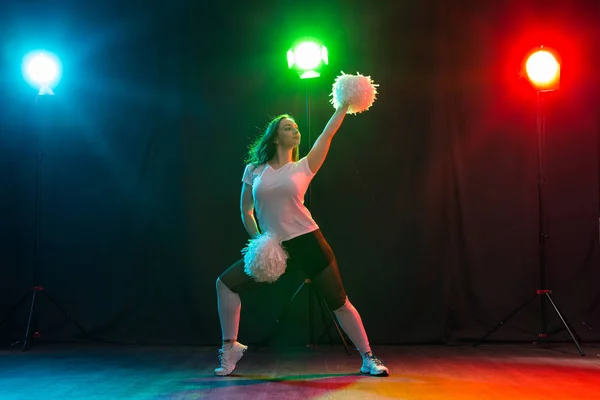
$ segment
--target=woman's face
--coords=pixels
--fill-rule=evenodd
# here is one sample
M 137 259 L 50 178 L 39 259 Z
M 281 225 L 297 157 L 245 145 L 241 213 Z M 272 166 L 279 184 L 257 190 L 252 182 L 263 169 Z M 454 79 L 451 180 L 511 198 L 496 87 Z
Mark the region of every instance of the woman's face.
M 286 149 L 295 147 L 300 144 L 301 136 L 296 123 L 291 119 L 287 118 L 283 118 L 280 122 L 277 131 L 277 137 L 274 143 Z

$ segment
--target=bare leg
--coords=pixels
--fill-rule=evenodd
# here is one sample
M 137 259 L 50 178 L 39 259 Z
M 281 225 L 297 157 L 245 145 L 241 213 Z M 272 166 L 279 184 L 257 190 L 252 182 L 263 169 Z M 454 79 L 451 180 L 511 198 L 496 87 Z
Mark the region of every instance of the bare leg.
M 241 304 L 240 296 L 236 293 L 232 291 L 218 277 L 217 284 L 218 312 L 221 326 L 223 342 L 236 342 L 238 335 L 240 318 Z
M 239 292 L 248 288 L 256 284 L 256 282 L 244 272 L 244 264 L 243 259 L 240 259 L 223 272 L 216 282 L 216 286 L 218 305 L 218 311 L 222 333 L 222 338 L 224 342 L 236 342 L 238 335 L 241 307 Z
M 217 279 L 216 286 L 218 305 L 218 311 L 222 332 L 223 345 L 219 351 L 219 367 L 215 369 L 215 374 L 219 376 L 225 376 L 230 375 L 235 368 L 237 363 L 242 357 L 248 347 L 238 342 L 237 342 L 239 327 L 241 304 L 240 296 L 237 292 L 255 283 L 244 271 L 244 264 L 243 260 L 239 260 L 229 268 Z
M 378 376 L 389 376 L 389 370 L 382 361 L 373 355 L 365 329 L 361 318 L 358 312 L 348 299 L 339 272 L 335 259 L 330 265 L 313 279 L 314 283 L 327 303 L 330 309 L 334 310 L 337 319 L 341 326 L 361 355 L 363 362 L 360 371 L 363 373 Z
M 357 349 L 362 355 L 371 353 L 371 350 L 369 342 L 362 320 L 358 312 L 347 298 L 343 306 L 333 311 L 334 312 L 341 326 L 353 343 Z

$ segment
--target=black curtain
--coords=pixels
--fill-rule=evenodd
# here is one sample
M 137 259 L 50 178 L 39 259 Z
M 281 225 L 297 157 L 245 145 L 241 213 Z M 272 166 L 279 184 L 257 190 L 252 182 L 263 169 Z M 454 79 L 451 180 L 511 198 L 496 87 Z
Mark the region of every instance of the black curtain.
M 547 96 L 544 199 L 548 213 L 547 284 L 568 320 L 586 341 L 600 338 L 599 203 L 599 119 L 595 63 L 598 35 L 595 20 L 598 9 L 581 2 L 507 2 L 500 6 L 468 1 L 380 2 L 300 2 L 255 4 L 179 2 L 108 7 L 105 3 L 42 8 L 16 2 L 3 4 L 3 40 L 0 151 L 2 161 L 0 208 L 0 316 L 7 314 L 33 283 L 41 286 L 97 339 L 127 343 L 214 344 L 220 341 L 214 282 L 222 270 L 239 258 L 247 237 L 238 214 L 243 160 L 249 142 L 272 116 L 286 112 L 296 116 L 304 136 L 303 154 L 308 150 L 308 136 L 314 141 L 333 111 L 328 96 L 334 79 L 340 72 L 369 74 L 380 85 L 378 99 L 369 112 L 347 117 L 311 190 L 311 210 L 336 254 L 351 301 L 360 311 L 373 344 L 455 342 L 475 339 L 539 289 L 536 96 L 517 70 L 525 53 L 548 37 L 564 57 L 561 90 Z M 287 274 L 276 284 L 244 294 L 240 341 L 255 342 L 263 336 L 303 279 L 298 274 Z M 37 104 L 18 74 L 21 54 L 39 38 L 63 54 L 64 77 L 52 100 Z M 286 65 L 285 52 L 295 38 L 308 32 L 325 40 L 330 52 L 331 64 L 320 79 L 303 83 Z M 38 302 L 40 334 L 51 340 L 78 340 L 77 330 L 44 296 Z M 308 295 L 304 291 L 295 302 L 276 341 L 295 344 L 307 342 Z M 540 333 L 539 302 L 534 303 L 492 338 L 502 340 L 531 340 L 526 332 Z M 42 143 L 41 242 L 39 279 L 34 282 L 33 255 L 37 137 Z M 0 332 L 6 343 L 21 336 L 30 300 L 14 311 Z M 306 116 L 306 93 L 310 95 L 310 133 Z M 561 328 L 550 311 L 550 329 Z M 43 13 L 46 25 L 34 23 Z M 569 340 L 563 331 L 553 338 Z

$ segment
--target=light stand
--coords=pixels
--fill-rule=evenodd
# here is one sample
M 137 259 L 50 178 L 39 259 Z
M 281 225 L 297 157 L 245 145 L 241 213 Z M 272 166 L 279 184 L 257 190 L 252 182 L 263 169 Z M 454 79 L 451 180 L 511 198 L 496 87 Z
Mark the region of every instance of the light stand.
M 543 159 L 544 153 L 545 120 L 544 96 L 547 91 L 537 90 L 537 128 L 538 150 L 538 180 L 537 184 L 538 202 L 539 225 L 538 229 L 539 235 L 539 261 L 540 287 L 533 296 L 520 305 L 505 318 L 499 322 L 480 339 L 473 346 L 477 346 L 516 315 L 530 303 L 539 296 L 541 304 L 540 315 L 541 331 L 538 335 L 539 339 L 543 341 L 549 336 L 547 328 L 546 300 L 550 303 L 566 329 L 575 345 L 581 356 L 585 355 L 577 339 L 557 306 L 551 296 L 553 291 L 546 287 L 546 240 L 549 236 L 548 230 L 547 217 L 543 200 L 544 196 L 543 189 L 545 182 L 543 173 L 544 169 Z
M 309 79 L 305 80 L 306 92 L 306 107 L 307 129 L 307 137 L 308 141 L 306 155 L 311 149 L 313 144 L 311 134 L 311 127 L 310 104 L 310 94 Z M 306 207 L 310 210 L 312 203 L 312 181 L 308 187 L 308 198 L 306 202 Z
M 40 123 L 37 127 L 36 132 L 36 147 L 37 151 L 36 174 L 35 223 L 34 255 L 33 268 L 33 284 L 29 292 L 22 297 L 0 322 L 1 329 L 10 316 L 30 297 L 29 313 L 22 344 L 22 352 L 27 351 L 31 340 L 34 338 L 41 338 L 38 328 L 38 316 L 35 309 L 38 299 L 38 295 L 43 296 L 51 302 L 55 307 L 59 309 L 68 320 L 78 327 L 85 336 L 89 336 L 76 320 L 71 317 L 66 311 L 44 288 L 40 283 L 40 252 L 41 230 L 41 168 L 44 155 L 41 142 L 41 128 L 45 125 L 49 106 L 52 107 L 54 99 L 53 95 L 37 95 L 35 102 L 36 117 L 41 119 Z
M 351 354 L 347 341 L 334 313 L 329 307 L 322 296 L 314 289 L 310 279 L 305 279 L 292 296 L 276 320 L 270 332 L 255 349 L 255 351 L 269 342 L 274 335 L 276 329 L 279 323 L 285 319 L 290 308 L 294 301 L 304 288 L 308 288 L 308 316 L 309 322 L 308 326 L 309 342 L 307 346 L 308 348 L 316 347 L 323 337 L 327 334 L 331 344 L 333 340 L 330 334 L 331 326 L 335 327 L 348 355 Z M 307 155 L 312 147 L 310 105 L 310 78 L 315 78 L 319 76 L 319 73 L 312 71 L 304 71 L 300 74 L 301 78 L 305 80 L 306 94 L 306 109 L 308 146 Z M 321 335 L 315 341 L 315 301 L 320 309 L 325 329 Z M 311 211 L 312 201 L 312 182 L 307 189 L 308 194 L 305 203 L 306 207 Z M 304 42 L 298 47 L 304 46 L 310 48 L 314 45 L 318 50 L 320 56 L 327 53 L 323 46 L 320 48 L 313 43 Z M 288 64 L 290 69 L 298 57 L 291 50 L 288 53 Z M 331 323 L 328 323 L 327 316 L 331 319 Z M 327 63 L 326 56 L 324 61 Z

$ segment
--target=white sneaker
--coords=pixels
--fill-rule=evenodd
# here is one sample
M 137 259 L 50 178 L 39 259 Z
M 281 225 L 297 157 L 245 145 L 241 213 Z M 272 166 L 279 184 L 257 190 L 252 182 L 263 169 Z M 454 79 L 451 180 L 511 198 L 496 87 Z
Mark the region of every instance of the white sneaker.
M 219 355 L 218 357 L 220 366 L 214 370 L 215 375 L 220 376 L 227 376 L 231 374 L 235 368 L 238 361 L 241 359 L 248 347 L 236 341 L 231 344 L 223 344 L 222 348 L 218 350 Z
M 372 352 L 365 354 L 361 354 L 363 361 L 360 372 L 364 374 L 369 374 L 375 376 L 389 376 L 389 370 L 384 364 L 381 360 L 374 356 Z

